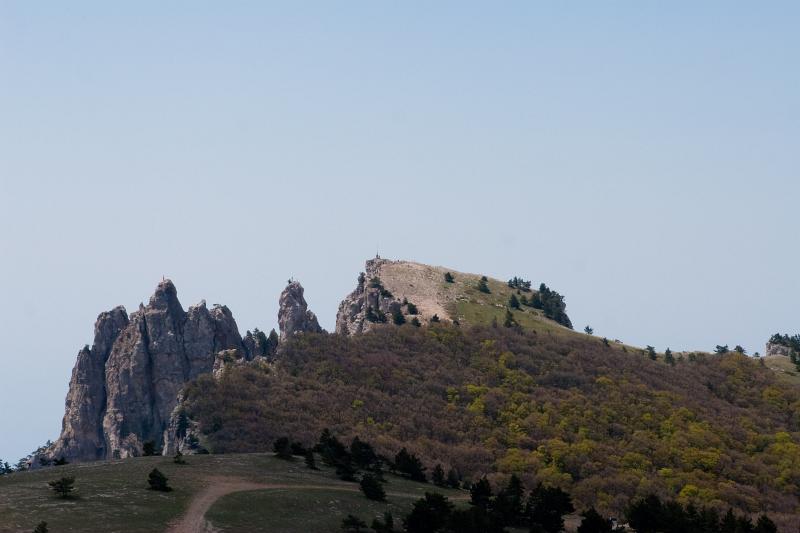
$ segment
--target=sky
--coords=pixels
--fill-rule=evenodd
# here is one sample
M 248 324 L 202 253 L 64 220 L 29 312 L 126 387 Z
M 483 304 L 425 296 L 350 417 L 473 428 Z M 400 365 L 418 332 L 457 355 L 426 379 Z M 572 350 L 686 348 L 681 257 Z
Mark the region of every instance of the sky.
M 276 327 L 277 299 L 289 276 L 300 280 L 324 328 L 333 329 L 338 302 L 352 289 L 365 260 L 377 253 L 505 279 L 518 275 L 561 291 L 577 330 L 590 323 L 597 335 L 674 351 L 740 344 L 751 353 L 761 351 L 772 332 L 800 332 L 797 207 L 800 190 L 800 5 L 796 2 L 284 2 L 36 2 L 0 1 L 0 457 L 11 462 L 58 435 L 70 373 L 79 349 L 91 341 L 97 314 L 122 303 L 131 312 L 148 299 L 162 275 L 173 279 L 184 307 L 205 300 L 230 306 L 241 330 Z

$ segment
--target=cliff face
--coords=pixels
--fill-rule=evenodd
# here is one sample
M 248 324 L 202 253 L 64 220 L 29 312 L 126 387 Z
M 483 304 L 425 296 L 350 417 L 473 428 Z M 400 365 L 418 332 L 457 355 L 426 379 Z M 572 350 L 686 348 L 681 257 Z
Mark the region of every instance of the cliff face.
M 244 358 L 247 352 L 230 311 L 222 305 L 208 310 L 204 301 L 184 311 L 177 297 L 177 291 L 171 281 L 165 280 L 159 284 L 147 306 L 142 306 L 128 318 L 121 306 L 99 316 L 95 328 L 95 342 L 91 349 L 85 348 L 79 353 L 67 397 L 62 433 L 51 449 L 51 457 L 64 457 L 74 461 L 127 457 L 141 455 L 144 443 L 151 441 L 159 448 L 164 445 L 164 436 L 181 389 L 187 381 L 212 370 L 216 354 L 224 350 L 234 350 Z
M 377 258 L 366 261 L 365 272 L 359 275 L 356 289 L 341 302 L 337 313 L 336 326 L 336 333 L 350 335 L 363 333 L 373 328 L 376 323 L 381 323 L 386 314 L 392 311 L 393 307 L 400 305 L 391 294 L 380 284 L 380 271 L 383 260 Z
M 129 323 L 127 313 L 123 307 L 119 307 L 99 315 L 95 325 L 94 343 L 91 349 L 87 346 L 80 351 L 71 377 L 60 439 L 55 443 L 54 456 L 87 459 L 104 459 L 106 446 L 102 428 L 102 420 L 105 412 L 106 396 L 105 366 L 113 345 L 120 333 Z

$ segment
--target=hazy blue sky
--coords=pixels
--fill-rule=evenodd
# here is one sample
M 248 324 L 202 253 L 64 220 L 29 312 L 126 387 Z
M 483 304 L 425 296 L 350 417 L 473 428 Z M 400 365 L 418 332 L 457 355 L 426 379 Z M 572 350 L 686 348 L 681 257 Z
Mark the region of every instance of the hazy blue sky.
M 79 347 L 91 342 L 96 314 L 122 303 L 130 312 L 147 299 L 163 274 L 174 280 L 184 307 L 204 299 L 230 306 L 241 330 L 275 326 L 278 295 L 291 275 L 302 281 L 309 303 L 325 327 L 332 328 L 338 303 L 353 287 L 359 270 L 379 245 L 381 254 L 505 278 L 518 274 L 562 291 L 575 326 L 593 325 L 597 334 L 662 349 L 712 349 L 717 343 L 742 344 L 751 352 L 760 351 L 771 332 L 798 331 L 798 194 L 800 190 L 800 10 L 798 2 L 350 2 L 138 2 L 134 3 L 1 1 L 0 22 L 0 456 L 11 461 L 58 434 L 70 372 Z

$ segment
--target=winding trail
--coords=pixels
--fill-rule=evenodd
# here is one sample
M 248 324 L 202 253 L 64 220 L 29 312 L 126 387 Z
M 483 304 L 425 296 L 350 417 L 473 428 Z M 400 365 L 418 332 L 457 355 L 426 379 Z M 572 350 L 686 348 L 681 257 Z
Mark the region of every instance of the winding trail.
M 208 533 L 212 530 L 205 518 L 205 514 L 218 499 L 230 493 L 246 491 L 275 489 L 318 490 L 345 492 L 361 492 L 357 485 L 335 485 L 285 484 L 257 483 L 239 478 L 214 476 L 206 478 L 207 485 L 192 499 L 186 512 L 180 520 L 169 527 L 165 533 Z M 420 498 L 421 494 L 407 493 L 387 492 L 387 496 L 399 497 Z M 449 499 L 454 500 L 467 499 L 468 496 L 459 496 Z

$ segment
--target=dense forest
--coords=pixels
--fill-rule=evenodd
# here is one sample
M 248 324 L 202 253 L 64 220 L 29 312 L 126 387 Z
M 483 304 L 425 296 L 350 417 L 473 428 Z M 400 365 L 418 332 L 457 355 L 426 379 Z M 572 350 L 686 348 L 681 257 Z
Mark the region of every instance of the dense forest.
M 215 453 L 269 450 L 276 437 L 288 435 L 306 444 L 313 444 L 324 427 L 349 439 L 357 435 L 373 444 L 378 452 L 392 456 L 404 447 L 421 458 L 429 469 L 440 463 L 469 481 L 485 477 L 498 487 L 517 473 L 527 486 L 545 485 L 567 489 L 580 509 L 593 506 L 606 515 L 621 516 L 632 501 L 650 495 L 725 512 L 730 506 L 745 513 L 768 512 L 780 524 L 796 516 L 800 483 L 800 394 L 755 359 L 733 352 L 718 355 L 677 353 L 668 365 L 664 358 L 591 337 L 571 336 L 501 327 L 460 328 L 442 323 L 426 327 L 387 327 L 356 337 L 321 334 L 301 334 L 283 346 L 275 363 L 228 367 L 219 377 L 203 376 L 186 388 L 185 414 L 201 429 L 201 445 Z

